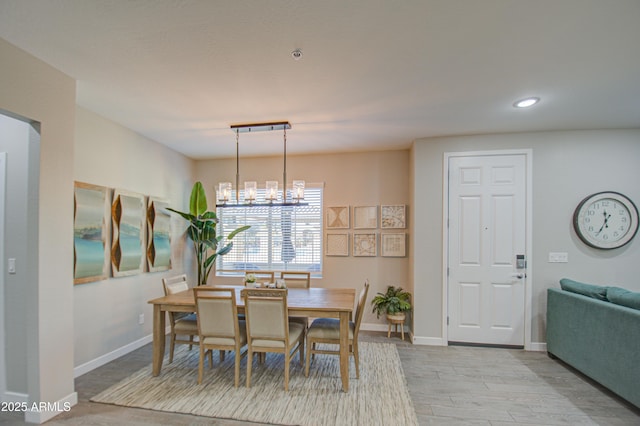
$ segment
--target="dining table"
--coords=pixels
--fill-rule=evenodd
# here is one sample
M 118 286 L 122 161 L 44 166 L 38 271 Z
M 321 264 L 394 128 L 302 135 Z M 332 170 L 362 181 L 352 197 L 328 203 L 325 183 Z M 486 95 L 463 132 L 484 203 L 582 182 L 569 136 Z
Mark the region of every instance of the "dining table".
M 340 322 L 340 373 L 343 391 L 348 393 L 349 387 L 349 323 L 353 314 L 355 299 L 355 289 L 351 288 L 289 288 L 287 294 L 287 300 L 288 312 L 290 316 L 302 316 L 314 318 L 337 318 Z M 165 312 L 196 312 L 194 293 L 192 289 L 181 292 L 149 300 L 148 303 L 153 305 L 153 349 L 152 376 L 158 376 L 161 372 L 165 352 L 166 318 Z M 239 313 L 244 313 L 244 301 L 241 295 L 241 291 L 245 286 L 221 285 L 210 286 L 213 287 L 236 288 L 236 302 Z

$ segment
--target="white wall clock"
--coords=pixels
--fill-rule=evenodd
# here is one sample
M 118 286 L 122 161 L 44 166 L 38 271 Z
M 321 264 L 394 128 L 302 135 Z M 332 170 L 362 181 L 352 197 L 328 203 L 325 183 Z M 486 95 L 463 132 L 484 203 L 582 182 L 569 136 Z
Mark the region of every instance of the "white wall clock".
M 597 249 L 616 249 L 632 241 L 638 230 L 639 213 L 635 205 L 626 195 L 611 191 L 606 191 L 593 194 L 581 201 L 575 210 L 573 220 L 574 227 L 578 237 L 586 244 Z

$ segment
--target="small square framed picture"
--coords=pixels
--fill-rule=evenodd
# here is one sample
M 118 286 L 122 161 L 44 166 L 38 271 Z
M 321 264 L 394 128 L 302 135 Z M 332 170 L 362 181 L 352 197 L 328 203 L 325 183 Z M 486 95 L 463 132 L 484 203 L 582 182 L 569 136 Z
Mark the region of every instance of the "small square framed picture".
M 406 205 L 381 205 L 381 228 L 386 229 L 390 228 L 403 229 L 406 227 Z
M 330 229 L 345 229 L 350 227 L 350 211 L 349 206 L 335 206 L 333 207 L 327 207 L 326 212 L 326 227 Z
M 381 255 L 384 257 L 406 257 L 406 233 L 382 233 L 381 236 Z
M 373 257 L 377 256 L 377 233 L 354 233 L 353 238 L 353 256 L 369 257 Z
M 378 225 L 378 210 L 377 206 L 353 206 L 353 225 L 354 229 L 376 229 Z
M 349 256 L 349 233 L 330 233 L 326 235 L 326 250 L 325 252 L 327 256 Z

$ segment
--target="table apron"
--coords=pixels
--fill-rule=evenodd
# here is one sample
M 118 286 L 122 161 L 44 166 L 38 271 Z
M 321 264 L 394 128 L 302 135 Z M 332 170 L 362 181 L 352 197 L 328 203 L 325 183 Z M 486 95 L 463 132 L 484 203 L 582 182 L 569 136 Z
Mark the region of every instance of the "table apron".
M 289 315 L 294 316 L 323 317 L 321 318 L 339 318 L 340 310 L 309 309 L 303 309 L 289 308 L 288 311 Z M 196 309 L 195 305 L 160 304 L 160 310 L 164 312 L 194 312 Z M 237 309 L 239 313 L 244 313 L 244 306 L 238 306 Z

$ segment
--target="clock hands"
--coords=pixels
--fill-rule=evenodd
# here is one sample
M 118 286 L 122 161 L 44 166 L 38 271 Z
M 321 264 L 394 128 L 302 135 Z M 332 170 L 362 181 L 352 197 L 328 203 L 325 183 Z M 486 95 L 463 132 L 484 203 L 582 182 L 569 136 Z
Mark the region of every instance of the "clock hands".
M 602 231 L 604 227 L 608 228 L 608 220 L 611 216 L 611 214 L 607 214 L 606 210 L 603 212 L 604 216 L 604 220 L 603 224 L 596 234 L 594 235 L 598 236 Z

